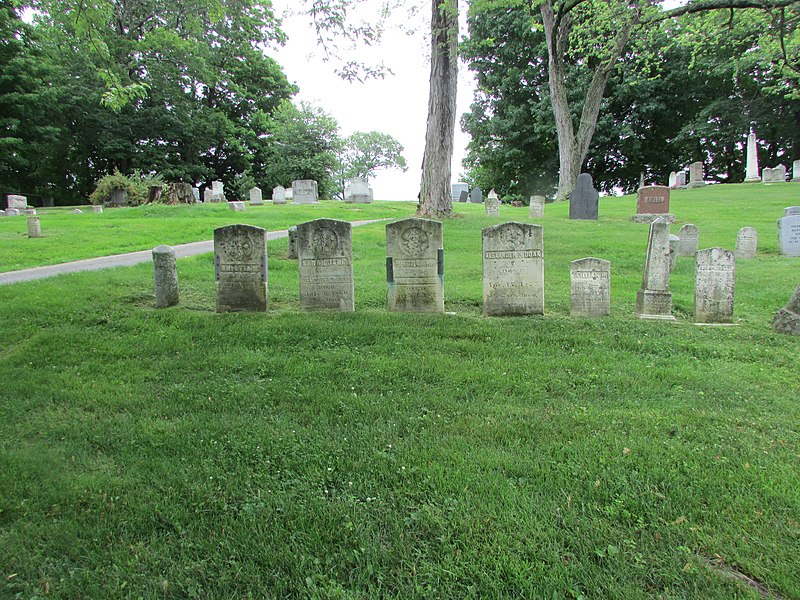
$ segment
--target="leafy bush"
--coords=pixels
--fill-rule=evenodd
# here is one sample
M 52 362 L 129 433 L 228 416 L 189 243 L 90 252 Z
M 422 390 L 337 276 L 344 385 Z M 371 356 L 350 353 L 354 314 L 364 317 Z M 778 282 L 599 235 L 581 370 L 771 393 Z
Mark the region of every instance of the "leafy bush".
M 91 204 L 103 204 L 109 202 L 114 190 L 125 190 L 127 194 L 127 204 L 131 206 L 137 206 L 147 201 L 148 186 L 162 185 L 163 181 L 161 175 L 143 174 L 137 170 L 128 176 L 122 174 L 118 169 L 112 174 L 106 175 L 98 180 L 95 189 L 89 197 Z

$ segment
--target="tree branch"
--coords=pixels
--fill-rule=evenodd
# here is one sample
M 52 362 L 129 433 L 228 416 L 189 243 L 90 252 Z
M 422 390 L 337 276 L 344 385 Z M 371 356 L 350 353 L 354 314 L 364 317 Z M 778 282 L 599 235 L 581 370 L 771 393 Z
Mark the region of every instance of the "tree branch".
M 665 11 L 642 22 L 646 24 L 657 22 L 684 15 L 713 10 L 726 9 L 737 9 L 752 8 L 765 10 L 769 10 L 786 7 L 796 4 L 799 0 L 699 0 Z

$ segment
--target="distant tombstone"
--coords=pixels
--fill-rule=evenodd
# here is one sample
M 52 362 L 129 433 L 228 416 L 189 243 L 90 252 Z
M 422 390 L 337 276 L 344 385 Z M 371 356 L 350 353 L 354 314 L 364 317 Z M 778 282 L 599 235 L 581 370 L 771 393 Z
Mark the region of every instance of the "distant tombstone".
M 669 236 L 669 224 L 662 218 L 658 218 L 651 223 L 644 267 L 642 287 L 637 293 L 636 312 L 640 318 L 649 319 L 675 320 L 671 313 L 672 305 L 672 296 L 669 290 L 670 265 Z
M 44 196 L 42 200 L 42 206 L 43 208 L 47 208 L 54 207 L 54 198 L 51 196 Z
M 161 245 L 152 250 L 156 306 L 159 308 L 164 308 L 178 304 L 179 299 L 179 293 L 175 251 L 171 246 Z
M 293 190 L 291 186 L 290 187 L 285 189 L 285 200 L 290 201 L 288 200 L 293 200 Z
M 686 187 L 686 172 L 684 171 L 680 171 L 676 173 L 676 188 L 681 188 Z
M 111 193 L 109 201 L 109 205 L 115 207 L 125 206 L 127 203 L 127 190 L 123 189 L 113 189 Z
M 792 175 L 792 181 L 796 181 L 800 180 L 800 160 L 796 160 L 793 162 Z
M 489 192 L 489 193 L 486 199 L 485 206 L 485 211 L 486 215 L 491 216 L 499 216 L 499 209 L 500 201 L 494 189 Z
M 372 187 L 368 188 L 369 194 L 369 203 L 372 203 L 374 200 L 374 191 Z
M 76 208 L 71 211 L 72 214 L 81 214 L 84 212 L 80 209 Z
M 786 306 L 778 310 L 773 320 L 773 326 L 778 332 L 787 334 L 800 336 L 800 286 L 799 284 Z
M 286 189 L 282 186 L 277 186 L 273 188 L 272 195 L 273 204 L 286 204 Z
M 470 192 L 470 203 L 483 203 L 484 199 L 482 190 L 478 187 L 474 187 Z
M 786 181 L 786 167 L 781 164 L 773 168 L 764 168 L 762 172 L 762 183 L 782 183 Z
M 637 214 L 631 219 L 635 222 L 645 222 L 649 223 L 658 216 L 662 217 L 670 223 L 675 222 L 675 215 L 669 213 L 670 195 L 670 191 L 668 187 L 664 186 L 645 186 L 639 188 L 637 200 Z
M 228 203 L 230 210 L 237 212 L 243 212 L 246 210 L 246 206 L 244 202 L 240 201 L 232 201 Z
M 680 242 L 680 238 L 676 235 L 670 234 L 669 237 L 670 259 L 670 272 L 674 271 L 675 266 L 677 261 L 678 253 L 678 247 Z
M 669 175 L 668 182 L 668 187 L 672 189 L 673 189 L 678 186 L 677 185 L 677 173 L 672 171 Z
M 483 299 L 484 313 L 488 315 L 517 315 L 544 314 L 544 277 L 543 230 L 541 226 L 514 222 L 509 222 L 482 229 L 483 273 Z
M 529 212 L 529 218 L 543 218 L 544 214 L 545 196 L 535 195 L 530 197 Z
M 292 226 L 288 228 L 287 235 L 287 258 L 292 260 L 298 259 L 297 227 L 298 226 Z
M 459 203 L 464 203 L 468 202 L 469 196 L 469 192 L 465 190 L 462 190 L 458 199 Z
M 8 218 L 8 216 L 20 216 L 21 213 L 19 209 L 13 208 L 8 208 L 5 210 L 5 214 Z
M 312 180 L 296 180 L 292 182 L 293 200 L 294 204 L 313 204 L 319 202 L 318 195 L 318 186 L 316 181 Z
M 460 198 L 464 192 L 469 193 L 469 184 L 465 182 L 458 182 L 451 185 L 451 201 L 461 201 Z
M 300 295 L 300 308 L 304 310 L 327 310 L 347 312 L 354 312 L 354 288 L 352 254 L 351 223 L 329 219 L 319 219 L 297 225 L 297 248 Z
M 370 190 L 367 180 L 362 178 L 354 178 L 349 181 L 349 201 L 358 204 L 367 204 L 371 203 Z
M 735 254 L 736 259 L 751 259 L 756 258 L 757 254 L 758 240 L 758 233 L 753 227 L 744 227 L 739 231 L 736 239 Z
M 217 286 L 217 312 L 242 311 L 266 311 L 268 306 L 267 287 L 268 289 L 267 234 L 265 229 L 248 225 L 237 224 L 214 229 L 215 270 Z
M 205 188 L 204 191 L 203 195 L 203 199 L 204 203 L 211 203 L 212 201 L 213 193 L 211 189 L 209 188 Z
M 212 181 L 212 190 L 210 202 L 214 203 L 221 203 L 227 201 L 224 192 L 224 182 L 217 180 Z
M 249 197 L 251 206 L 259 205 L 263 205 L 263 201 L 262 190 L 258 187 L 254 187 L 249 190 Z
M 679 241 L 677 255 L 681 257 L 694 257 L 699 247 L 699 229 L 692 223 L 682 226 L 679 232 Z
M 591 257 L 588 257 L 570 262 L 570 316 L 589 317 L 602 317 L 610 314 L 610 287 L 611 265 L 609 261 Z
M 29 238 L 41 238 L 41 231 L 40 218 L 35 216 L 27 218 L 27 233 Z
M 21 210 L 21 214 L 23 215 L 30 216 L 35 216 L 37 213 L 35 208 L 29 208 Z
M 192 187 L 192 191 L 194 202 L 195 203 L 199 203 L 200 201 L 200 189 L 197 187 Z
M 730 323 L 733 319 L 734 300 L 735 258 L 734 253 L 720 248 L 711 248 L 698 251 L 696 258 L 695 283 L 695 298 L 694 321 L 698 323 Z
M 758 153 L 757 146 L 757 141 L 755 133 L 752 132 L 748 135 L 746 161 L 746 172 L 744 182 L 760 182 L 759 171 Z
M 645 175 L 644 173 L 640 173 L 639 183 L 638 188 L 641 188 L 645 186 Z
M 95 214 L 99 214 L 103 213 L 103 206 L 101 205 L 93 205 L 92 208 L 92 212 Z
M 444 255 L 441 223 L 433 220 L 410 218 L 386 225 L 387 273 L 388 286 L 387 301 L 388 310 L 404 312 L 444 312 L 444 290 L 443 286 L 444 264 Z
M 795 257 L 800 256 L 800 215 L 789 215 L 778 220 L 778 248 L 781 255 Z
M 574 220 L 598 220 L 598 208 L 599 196 L 598 191 L 594 189 L 591 174 L 583 173 L 578 176 L 575 188 L 570 196 L 569 207 L 569 219 Z
M 701 187 L 705 186 L 703 167 L 703 162 L 695 162 L 690 165 L 689 172 L 689 182 L 687 187 L 692 188 L 697 187 Z
M 790 207 L 786 207 L 784 210 L 784 217 L 788 216 L 799 215 L 800 215 L 800 206 L 794 206 Z
M 7 195 L 7 208 L 23 210 L 27 208 L 27 197 L 20 195 Z

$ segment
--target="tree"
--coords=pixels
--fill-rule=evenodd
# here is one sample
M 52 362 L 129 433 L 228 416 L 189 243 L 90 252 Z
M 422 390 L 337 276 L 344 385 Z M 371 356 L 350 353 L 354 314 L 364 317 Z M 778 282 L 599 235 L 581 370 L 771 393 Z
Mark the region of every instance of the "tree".
M 403 145 L 391 135 L 375 131 L 369 132 L 356 132 L 343 140 L 338 153 L 338 181 L 341 193 L 343 191 L 346 179 L 357 178 L 370 179 L 377 170 L 398 168 L 403 171 L 407 170 L 406 161 L 402 154 L 403 150 Z

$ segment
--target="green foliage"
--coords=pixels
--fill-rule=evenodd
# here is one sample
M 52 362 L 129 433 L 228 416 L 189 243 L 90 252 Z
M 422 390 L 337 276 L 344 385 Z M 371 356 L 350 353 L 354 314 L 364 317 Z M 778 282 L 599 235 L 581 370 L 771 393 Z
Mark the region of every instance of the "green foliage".
M 375 172 L 382 169 L 398 169 L 404 172 L 407 171 L 407 163 L 402 154 L 404 149 L 398 140 L 391 135 L 376 131 L 369 132 L 356 132 L 341 141 L 337 154 L 337 178 L 339 186 L 338 192 L 342 195 L 346 179 L 361 178 L 367 180 L 374 176 Z
M 127 192 L 127 206 L 137 206 L 144 203 L 147 199 L 149 186 L 163 185 L 163 179 L 160 174 L 143 174 L 136 169 L 130 176 L 124 175 L 118 169 L 112 174 L 104 176 L 98 180 L 95 189 L 89 197 L 91 203 L 96 205 L 108 203 L 114 190 L 123 190 Z

